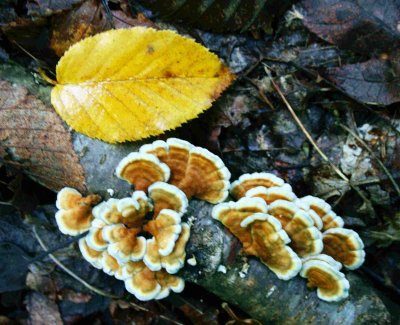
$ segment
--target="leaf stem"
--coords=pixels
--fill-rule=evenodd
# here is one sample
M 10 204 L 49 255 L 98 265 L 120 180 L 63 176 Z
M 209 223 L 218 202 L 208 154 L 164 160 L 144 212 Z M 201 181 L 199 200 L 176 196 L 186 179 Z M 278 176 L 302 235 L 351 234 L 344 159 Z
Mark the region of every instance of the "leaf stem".
M 47 76 L 45 72 L 42 68 L 38 68 L 38 71 L 40 75 L 44 80 L 53 85 L 57 85 L 58 84 L 57 81 L 54 80 Z

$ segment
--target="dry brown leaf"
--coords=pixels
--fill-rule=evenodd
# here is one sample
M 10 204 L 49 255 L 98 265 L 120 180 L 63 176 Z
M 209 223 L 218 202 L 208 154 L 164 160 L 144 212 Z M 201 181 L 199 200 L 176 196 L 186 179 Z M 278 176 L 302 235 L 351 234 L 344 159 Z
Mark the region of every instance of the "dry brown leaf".
M 45 106 L 40 100 L 29 94 L 25 87 L 14 85 L 6 81 L 0 81 L 0 160 L 16 168 L 24 171 L 29 177 L 51 189 L 57 191 L 66 186 L 77 188 L 81 191 L 85 190 L 83 169 L 79 162 L 78 156 L 74 151 L 70 134 L 54 110 Z

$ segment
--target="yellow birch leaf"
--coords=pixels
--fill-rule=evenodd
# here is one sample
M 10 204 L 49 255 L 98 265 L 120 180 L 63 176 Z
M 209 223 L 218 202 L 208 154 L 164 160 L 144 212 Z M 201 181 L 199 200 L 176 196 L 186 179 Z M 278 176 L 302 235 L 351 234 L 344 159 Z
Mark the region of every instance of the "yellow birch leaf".
M 233 80 L 234 76 L 219 60 L 217 56 L 211 53 L 204 47 L 192 40 L 179 35 L 169 30 L 158 31 L 150 28 L 137 27 L 130 29 L 111 30 L 85 39 L 73 45 L 60 60 L 57 66 L 57 83 L 51 92 L 51 102 L 60 116 L 75 130 L 91 137 L 100 139 L 111 143 L 142 139 L 172 129 L 193 118 L 211 106 L 212 103 Z

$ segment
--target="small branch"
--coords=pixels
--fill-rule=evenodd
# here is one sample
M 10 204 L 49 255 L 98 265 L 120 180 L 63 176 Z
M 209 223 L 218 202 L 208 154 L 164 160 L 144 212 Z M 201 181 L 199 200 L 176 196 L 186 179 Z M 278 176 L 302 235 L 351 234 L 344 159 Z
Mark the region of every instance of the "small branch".
M 328 163 L 337 174 L 337 175 L 345 181 L 350 184 L 350 180 L 341 172 L 337 166 L 333 164 L 320 148 L 318 146 L 308 131 L 304 126 L 293 109 L 290 104 L 287 100 L 280 88 L 275 82 L 272 77 L 270 72 L 267 66 L 265 66 L 265 70 L 268 75 L 270 79 L 272 84 L 284 103 L 291 114 L 302 131 L 313 146 L 318 153 L 322 158 L 322 159 Z
M 63 264 L 52 254 L 48 254 L 49 256 L 57 266 L 58 266 L 65 272 L 79 282 L 90 290 L 97 294 L 114 299 L 120 299 L 121 297 L 116 296 L 95 287 L 91 285 L 77 275 Z M 46 246 L 38 234 L 35 226 L 34 225 L 33 230 L 34 234 L 38 242 L 42 248 L 47 254 L 47 248 Z
M 40 254 L 29 261 L 29 264 L 33 263 L 40 260 L 58 250 L 66 247 L 72 243 L 76 242 L 77 241 L 86 235 L 88 233 L 84 233 L 80 235 L 79 235 L 68 240 L 56 246 L 49 250 L 46 250 L 44 253 Z M 35 232 L 35 227 L 33 231 Z
M 375 211 L 373 208 L 371 203 L 362 191 L 358 187 L 354 186 L 348 178 L 341 171 L 337 166 L 333 164 L 320 148 L 318 146 L 308 131 L 304 126 L 293 109 L 278 85 L 275 83 L 267 66 L 265 64 L 265 70 L 271 80 L 271 82 L 277 92 L 300 128 L 310 142 L 321 157 L 328 163 L 338 176 L 348 184 L 362 199 L 372 212 L 375 216 Z

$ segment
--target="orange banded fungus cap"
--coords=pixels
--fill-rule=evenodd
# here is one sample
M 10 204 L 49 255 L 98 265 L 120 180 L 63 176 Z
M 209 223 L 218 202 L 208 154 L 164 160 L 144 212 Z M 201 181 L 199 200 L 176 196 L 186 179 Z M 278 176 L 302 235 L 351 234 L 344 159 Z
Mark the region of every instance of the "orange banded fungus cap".
M 81 238 L 79 241 L 79 248 L 84 259 L 88 261 L 91 265 L 98 269 L 102 269 L 102 251 L 98 251 L 91 248 L 87 245 L 86 238 Z
M 121 224 L 115 224 L 113 225 L 109 225 L 103 228 L 102 233 L 103 237 L 109 244 L 107 249 L 108 253 L 112 256 L 121 264 L 125 263 L 131 260 L 133 261 L 137 261 L 142 259 L 145 253 L 146 246 L 146 242 L 145 238 L 137 235 L 141 228 L 128 228 Z
M 162 209 L 170 209 L 182 214 L 186 212 L 188 205 L 188 200 L 184 192 L 175 186 L 167 183 L 161 182 L 156 182 L 149 187 L 149 196 L 153 202 L 154 208 L 154 216 L 157 216 Z
M 106 227 L 106 223 L 105 223 L 100 219 L 95 218 L 92 222 L 89 232 L 86 237 L 86 242 L 89 247 L 95 250 L 99 251 L 103 251 L 107 248 L 108 244 L 108 242 L 103 238 L 102 234 L 102 230 L 105 225 Z
M 277 200 L 295 201 L 297 198 L 290 187 L 286 186 L 287 184 L 280 187 L 273 187 L 267 188 L 263 186 L 259 186 L 252 188 L 245 193 L 245 197 L 259 197 L 263 199 L 267 204 L 269 204 Z
M 128 267 L 129 267 L 128 273 L 130 271 L 131 276 L 125 280 L 125 286 L 126 290 L 134 295 L 138 299 L 142 301 L 147 301 L 153 299 L 155 299 L 160 292 L 161 291 L 161 287 L 156 278 L 156 273 L 150 270 L 144 263 L 140 261 L 141 262 L 131 262 Z
M 324 246 L 323 253 L 333 257 L 337 261 L 341 263 L 348 269 L 353 270 L 358 268 L 364 263 L 365 257 L 364 245 L 361 239 L 358 234 L 354 231 L 349 229 L 341 228 L 331 228 L 323 233 L 323 242 Z
M 190 228 L 188 224 L 182 222 L 182 230 L 175 244 L 173 251 L 169 255 L 165 256 L 161 256 L 161 266 L 170 274 L 174 274 L 178 272 L 184 265 L 186 254 L 185 248 L 190 236 Z
M 106 251 L 105 250 L 102 254 L 102 268 L 103 270 L 106 274 L 114 276 L 117 272 L 119 272 L 122 266 L 122 265 L 119 264 L 117 260 Z
M 177 212 L 173 210 L 167 209 L 162 209 L 158 215 L 155 219 L 147 223 L 144 227 L 144 229 L 154 236 L 158 247 L 158 251 L 161 256 L 167 256 L 172 252 L 176 242 L 182 229 L 181 224 L 181 215 Z
M 344 222 L 342 218 L 338 216 L 332 211 L 331 207 L 328 203 L 321 199 L 317 197 L 311 196 L 307 196 L 300 199 L 299 200 L 306 210 L 308 208 L 313 211 L 321 218 L 323 224 L 321 228 L 324 231 L 331 228 L 341 228 L 344 226 Z
M 302 263 L 300 259 L 294 251 L 287 245 L 290 241 L 289 237 L 283 229 L 280 222 L 272 216 L 264 213 L 257 213 L 249 216 L 241 222 L 241 227 L 251 228 L 252 244 L 252 251 L 254 251 L 256 256 L 272 271 L 276 274 L 279 279 L 288 280 L 297 275 L 301 268 Z
M 135 190 L 147 192 L 148 187 L 153 183 L 159 181 L 168 181 L 170 174 L 170 170 L 168 166 L 160 161 L 156 156 L 144 153 L 133 152 L 121 160 L 116 169 L 116 175 L 120 178 L 135 186 Z
M 350 285 L 344 274 L 327 262 L 321 259 L 311 259 L 304 262 L 301 270 L 300 275 L 308 280 L 307 286 L 310 288 L 317 288 L 317 294 L 320 299 L 330 302 L 343 300 L 348 297 Z
M 97 195 L 88 195 L 87 197 L 83 197 L 77 190 L 71 188 L 65 187 L 58 193 L 57 197 L 56 206 L 59 210 L 55 215 L 56 221 L 60 231 L 64 234 L 75 236 L 87 231 L 90 227 L 93 219 L 92 211 L 92 207 L 102 199 Z
M 304 211 L 294 204 L 294 203 L 282 200 L 277 200 L 268 207 L 268 213 L 278 219 L 281 223 L 283 228 L 287 233 L 291 241 L 290 245 L 297 254 L 302 257 L 319 254 L 323 250 L 322 236 L 321 232 L 315 227 L 313 219 Z
M 188 163 L 184 178 L 181 181 L 178 186 L 185 193 L 188 198 L 194 197 L 215 204 L 223 201 L 227 198 L 230 184 L 229 180 L 231 175 L 220 158 L 204 148 L 195 147 L 190 150 L 190 154 Z
M 278 177 L 273 174 L 264 172 L 259 172 L 261 173 L 244 174 L 240 176 L 238 180 L 234 181 L 231 185 L 230 192 L 232 196 L 236 199 L 238 199 L 245 196 L 246 192 L 253 188 L 260 186 L 268 188 L 273 187 L 281 187 L 286 183 L 282 179 Z M 291 189 L 290 185 L 286 184 L 287 187 Z
M 171 172 L 171 176 L 168 182 L 176 186 L 181 182 L 185 175 L 189 159 L 190 151 L 194 146 L 187 141 L 175 138 L 170 138 L 166 141 L 157 140 L 150 144 L 143 145 L 139 150 L 140 152 L 152 154 L 158 157 L 161 161 L 169 166 Z
M 245 197 L 236 202 L 227 202 L 221 203 L 215 206 L 212 211 L 212 217 L 222 223 L 225 227 L 229 229 L 232 234 L 239 239 L 243 246 L 243 252 L 250 255 L 254 255 L 255 252 L 252 249 L 252 238 L 250 230 L 241 226 L 241 222 L 249 216 L 255 213 L 266 213 L 268 209 L 267 204 L 260 198 L 249 198 Z

